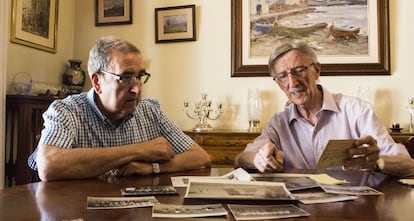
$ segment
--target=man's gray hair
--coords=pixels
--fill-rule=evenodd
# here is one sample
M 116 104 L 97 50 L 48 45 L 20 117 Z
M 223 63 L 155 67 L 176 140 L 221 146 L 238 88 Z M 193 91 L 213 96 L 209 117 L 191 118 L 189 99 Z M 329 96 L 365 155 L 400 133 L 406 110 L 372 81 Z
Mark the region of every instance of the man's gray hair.
M 319 63 L 316 55 L 314 51 L 306 42 L 299 40 L 296 40 L 280 45 L 275 49 L 274 50 L 269 57 L 269 64 L 268 68 L 269 68 L 270 75 L 274 77 L 276 73 L 274 73 L 274 65 L 278 60 L 281 56 L 290 51 L 295 49 L 300 51 L 304 53 L 310 57 L 311 63 Z
M 118 52 L 126 54 L 131 53 L 135 53 L 140 54 L 139 49 L 129 42 L 119 38 L 112 36 L 105 36 L 98 40 L 89 52 L 88 69 L 89 74 L 95 73 L 99 73 L 103 70 L 107 70 L 111 64 L 113 52 Z

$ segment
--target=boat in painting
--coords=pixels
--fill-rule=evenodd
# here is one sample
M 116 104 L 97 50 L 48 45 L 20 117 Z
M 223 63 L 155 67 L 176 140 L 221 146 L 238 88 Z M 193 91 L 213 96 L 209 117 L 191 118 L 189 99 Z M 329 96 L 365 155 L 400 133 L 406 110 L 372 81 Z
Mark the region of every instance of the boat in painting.
M 274 27 L 273 24 L 267 24 L 255 23 L 255 31 L 258 32 L 263 33 L 267 33 L 273 31 Z
M 347 39 L 354 38 L 358 38 L 358 35 L 360 31 L 360 27 L 354 25 L 337 27 L 332 23 L 329 29 L 330 30 L 330 34 L 336 39 L 341 38 Z
M 324 22 L 316 23 L 309 23 L 293 25 L 282 25 L 276 21 L 273 25 L 275 33 L 279 35 L 291 37 L 298 36 L 307 36 L 312 33 L 319 30 L 325 29 L 328 25 L 328 24 Z

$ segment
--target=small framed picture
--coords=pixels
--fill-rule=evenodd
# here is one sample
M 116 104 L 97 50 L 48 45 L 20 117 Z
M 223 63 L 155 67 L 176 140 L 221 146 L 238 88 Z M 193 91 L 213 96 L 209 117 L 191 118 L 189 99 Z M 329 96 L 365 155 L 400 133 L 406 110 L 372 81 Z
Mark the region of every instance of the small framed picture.
M 195 5 L 186 5 L 182 6 L 159 8 L 155 8 L 155 42 L 158 43 L 181 42 L 184 41 L 196 41 L 195 11 Z
M 13 0 L 12 9 L 11 39 L 11 42 L 16 43 L 38 49 L 53 53 L 56 53 L 57 49 L 57 31 L 58 9 L 58 0 L 42 1 L 36 2 L 38 1 Z
M 95 26 L 121 25 L 128 24 L 132 24 L 132 0 L 96 0 L 95 5 Z

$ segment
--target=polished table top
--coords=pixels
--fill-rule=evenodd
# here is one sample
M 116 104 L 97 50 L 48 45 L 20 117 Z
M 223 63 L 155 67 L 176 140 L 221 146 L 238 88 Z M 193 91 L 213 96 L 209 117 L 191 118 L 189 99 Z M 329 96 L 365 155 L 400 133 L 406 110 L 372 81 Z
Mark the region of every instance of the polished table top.
M 87 196 L 106 197 L 121 197 L 120 189 L 126 187 L 156 185 L 171 185 L 171 176 L 188 176 L 192 175 L 201 176 L 217 176 L 230 172 L 233 168 L 214 168 L 159 175 L 121 178 L 108 177 L 104 179 L 91 179 L 53 182 L 41 182 L 7 188 L 0 190 L 0 220 L 91 220 L 169 220 L 165 218 L 153 219 L 151 207 L 141 208 L 94 210 L 87 210 Z M 395 178 L 390 178 L 378 173 L 373 174 L 368 172 L 349 172 L 329 170 L 331 171 L 319 171 L 330 175 L 338 179 L 345 179 L 350 182 L 349 185 L 369 185 L 385 194 L 378 196 L 360 196 L 357 200 L 353 201 L 306 205 L 296 202 L 292 202 L 312 215 L 308 217 L 294 218 L 285 220 L 386 220 L 400 221 L 414 220 L 414 188 L 402 184 Z M 204 202 L 200 200 L 192 202 L 187 199 L 183 199 L 185 188 L 177 188 L 179 195 L 167 196 L 156 196 L 160 203 L 175 204 L 203 204 L 212 203 L 212 201 Z M 235 220 L 230 213 L 226 216 L 218 217 L 194 218 L 198 220 Z M 236 203 L 255 204 L 258 201 L 239 201 Z M 314 173 L 317 171 L 288 171 L 300 173 Z M 259 204 L 276 204 L 281 203 L 276 201 L 264 202 Z M 213 203 L 222 203 L 226 208 L 226 202 L 218 200 Z

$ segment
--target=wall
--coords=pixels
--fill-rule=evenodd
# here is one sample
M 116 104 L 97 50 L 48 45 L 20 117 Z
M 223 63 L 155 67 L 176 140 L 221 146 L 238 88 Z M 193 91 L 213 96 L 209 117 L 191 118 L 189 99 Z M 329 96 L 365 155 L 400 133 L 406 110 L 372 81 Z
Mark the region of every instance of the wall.
M 112 34 L 129 40 L 138 46 L 146 59 L 147 69 L 152 75 L 151 80 L 144 87 L 144 96 L 159 99 L 163 109 L 182 129 L 189 129 L 197 123 L 185 117 L 182 111 L 184 99 L 192 104 L 200 99 L 202 91 L 207 93 L 210 100 L 223 102 L 224 112 L 223 117 L 211 123 L 218 128 L 247 128 L 246 100 L 248 88 L 260 88 L 264 107 L 262 126 L 266 126 L 266 121 L 273 113 L 282 109 L 286 99 L 270 77 L 230 78 L 230 34 L 230 0 L 171 0 L 133 1 L 133 25 L 106 26 L 96 27 L 94 19 L 95 1 L 72 0 L 59 0 L 58 53 L 52 54 L 12 43 L 8 43 L 7 85 L 9 86 L 15 72 L 26 71 L 32 73 L 35 79 L 52 83 L 59 82 L 62 73 L 66 67 L 67 59 L 76 58 L 84 60 L 82 66 L 85 70 L 89 49 L 97 39 L 104 35 Z M 406 106 L 408 97 L 414 97 L 411 55 L 414 46 L 409 39 L 414 34 L 410 26 L 411 10 L 414 6 L 414 2 L 405 0 L 397 1 L 390 0 L 391 52 L 392 76 L 369 76 L 321 77 L 320 82 L 333 92 L 341 92 L 355 96 L 359 85 L 370 87 L 374 94 L 374 103 L 377 113 L 387 126 L 396 121 L 406 128 L 409 118 Z M 196 4 L 197 41 L 165 44 L 155 44 L 154 27 L 154 8 L 182 5 Z M 8 93 L 14 92 L 8 87 Z M 91 85 L 89 81 L 85 89 Z
M 5 96 L 6 92 L 5 88 L 6 82 L 6 75 L 7 49 L 7 39 L 6 35 L 7 31 L 8 12 L 7 8 L 8 1 L 0 1 L 0 13 L 6 16 L 0 16 L 0 83 L 0 113 L 2 113 L 0 116 L 0 125 L 4 125 L 6 124 L 5 117 Z M 4 169 L 5 161 L 5 149 L 1 148 L 0 151 L 0 177 L 5 177 L 5 167 Z M 0 126 L 0 147 L 5 147 L 5 126 Z M 0 189 L 3 189 L 5 180 L 0 178 Z
M 225 112 L 219 120 L 211 123 L 218 128 L 247 128 L 246 102 L 248 88 L 260 88 L 264 107 L 262 126 L 266 126 L 266 121 L 273 113 L 282 109 L 286 99 L 270 77 L 240 78 L 230 78 L 230 49 L 231 39 L 230 0 L 171 0 L 135 1 L 133 7 L 133 25 L 94 27 L 94 20 L 94 3 L 90 1 L 86 2 L 78 0 L 76 6 L 76 29 L 74 51 L 75 56 L 86 60 L 88 50 L 96 39 L 103 35 L 111 34 L 125 38 L 134 43 L 140 48 L 147 60 L 148 70 L 152 75 L 150 82 L 145 87 L 145 96 L 157 98 L 161 101 L 162 107 L 177 124 L 184 129 L 188 129 L 195 125 L 196 121 L 187 119 L 182 112 L 184 99 L 190 101 L 190 105 L 199 100 L 202 92 L 206 92 L 211 100 L 223 102 Z M 393 122 L 399 122 L 405 128 L 410 118 L 406 109 L 407 99 L 414 96 L 411 57 L 414 46 L 409 39 L 413 34 L 413 29 L 409 27 L 411 15 L 411 10 L 414 6 L 414 2 L 405 0 L 399 1 L 390 0 L 391 52 L 392 76 L 355 76 L 335 77 L 331 76 L 321 77 L 320 82 L 333 92 L 341 92 L 352 95 L 356 95 L 358 86 L 365 86 L 370 88 L 374 95 L 374 105 L 378 114 L 385 124 L 389 125 Z M 191 42 L 160 44 L 154 44 L 154 8 L 183 5 L 196 4 L 197 41 Z

